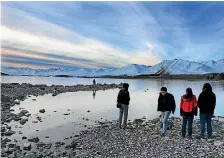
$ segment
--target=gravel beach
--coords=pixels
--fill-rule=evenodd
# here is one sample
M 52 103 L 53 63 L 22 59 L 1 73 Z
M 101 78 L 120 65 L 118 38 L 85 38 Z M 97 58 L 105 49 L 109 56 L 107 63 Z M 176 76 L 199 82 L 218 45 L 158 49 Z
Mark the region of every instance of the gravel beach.
M 124 130 L 118 128 L 117 121 L 97 121 L 96 124 L 87 130 L 83 131 L 78 135 L 71 135 L 67 137 L 62 141 L 51 143 L 43 143 L 43 140 L 39 139 L 38 137 L 28 138 L 24 136 L 20 139 L 27 140 L 25 144 L 19 144 L 18 140 L 13 140 L 9 139 L 9 136 L 15 134 L 12 128 L 7 124 L 13 120 L 21 122 L 20 124 L 26 123 L 29 118 L 29 113 L 26 109 L 22 109 L 19 114 L 15 114 L 10 111 L 10 107 L 18 104 L 31 95 L 42 95 L 50 93 L 54 96 L 60 93 L 82 91 L 104 90 L 122 87 L 122 83 L 118 85 L 114 84 L 106 85 L 108 84 L 98 84 L 95 88 L 91 85 L 59 86 L 33 85 L 27 84 L 13 84 L 2 84 L 1 107 L 1 136 L 1 157 L 44 158 L 59 158 L 64 157 L 68 158 L 72 157 L 77 158 L 88 157 L 128 157 L 126 158 L 139 157 L 168 158 L 177 158 L 181 157 L 188 158 L 196 157 L 219 158 L 224 158 L 224 122 L 217 118 L 213 122 L 213 139 L 202 139 L 198 138 L 200 131 L 200 125 L 198 120 L 195 120 L 193 126 L 193 138 L 183 138 L 180 136 L 181 124 L 181 118 L 175 117 L 171 117 L 170 119 L 173 123 L 172 129 L 168 130 L 166 137 L 161 137 L 160 134 L 161 128 L 159 118 L 148 120 L 144 117 L 128 122 L 128 128 Z M 40 112 L 45 113 L 44 109 L 40 109 Z M 41 121 L 41 117 L 37 120 Z

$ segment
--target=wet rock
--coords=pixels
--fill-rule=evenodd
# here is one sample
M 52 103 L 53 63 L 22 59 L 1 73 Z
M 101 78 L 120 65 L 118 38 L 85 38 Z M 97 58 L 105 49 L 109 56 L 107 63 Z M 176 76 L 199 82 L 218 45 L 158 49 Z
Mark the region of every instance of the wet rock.
M 45 109 L 40 109 L 39 112 L 41 113 L 45 113 Z
M 16 146 L 16 144 L 8 144 L 8 148 L 15 148 Z
M 38 137 L 34 137 L 27 140 L 31 142 L 38 143 L 39 142 L 39 138 Z
M 25 150 L 30 151 L 31 149 L 31 144 L 29 143 L 24 143 L 23 148 Z
M 27 114 L 29 112 L 27 110 L 23 110 L 19 112 L 21 113 L 20 114 L 23 116 Z
M 5 127 L 9 130 L 11 130 L 11 126 L 7 126 Z
M 22 137 L 23 140 L 28 138 L 25 136 Z
M 6 143 L 11 142 L 11 139 L 7 138 L 4 139 L 0 141 L 3 143 Z
M 49 136 L 45 136 L 45 138 L 49 138 Z
M 20 124 L 23 125 L 29 120 L 27 119 L 22 118 L 20 121 Z
M 20 95 L 16 97 L 18 98 L 17 99 L 21 101 L 24 101 L 26 98 L 26 96 Z
M 13 101 L 14 104 L 19 105 L 21 103 L 18 101 Z
M 65 115 L 70 115 L 70 113 L 64 113 L 66 114 L 62 114 Z
M 10 136 L 16 133 L 15 131 L 10 130 L 6 132 L 5 131 L 5 136 Z

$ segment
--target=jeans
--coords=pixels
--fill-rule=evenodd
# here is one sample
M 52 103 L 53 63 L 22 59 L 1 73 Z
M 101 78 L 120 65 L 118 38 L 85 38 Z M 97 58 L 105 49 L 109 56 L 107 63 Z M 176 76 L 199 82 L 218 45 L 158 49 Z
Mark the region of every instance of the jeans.
M 212 118 L 213 114 L 211 113 L 200 113 L 200 117 L 201 131 L 201 136 L 204 137 L 205 135 L 205 124 L 207 124 L 207 127 L 208 137 L 211 137 L 212 135 Z
M 164 111 L 166 112 L 161 112 L 161 119 L 163 124 L 162 131 L 162 135 L 166 136 L 165 135 L 167 130 L 168 125 L 170 124 L 168 120 L 169 117 L 171 113 L 171 111 Z
M 121 128 L 122 120 L 123 115 L 124 115 L 123 124 L 123 128 L 126 128 L 128 115 L 128 110 L 129 106 L 124 104 L 121 104 L 121 108 L 118 109 L 120 109 L 119 122 L 119 128 Z
M 183 116 L 182 121 L 182 136 L 185 137 L 186 133 L 186 128 L 188 122 L 188 136 L 192 136 L 192 130 L 193 120 L 193 116 Z

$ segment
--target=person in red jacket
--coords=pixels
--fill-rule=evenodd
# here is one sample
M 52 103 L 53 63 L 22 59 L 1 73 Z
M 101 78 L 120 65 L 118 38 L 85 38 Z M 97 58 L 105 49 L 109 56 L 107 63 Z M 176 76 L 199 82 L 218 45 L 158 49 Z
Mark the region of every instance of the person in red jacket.
M 180 109 L 180 113 L 183 118 L 182 121 L 182 137 L 185 138 L 186 134 L 186 126 L 188 122 L 188 136 L 191 137 L 192 135 L 192 128 L 194 115 L 197 116 L 197 100 L 195 94 L 194 96 L 191 88 L 187 88 L 186 90 L 186 94 L 181 97 Z

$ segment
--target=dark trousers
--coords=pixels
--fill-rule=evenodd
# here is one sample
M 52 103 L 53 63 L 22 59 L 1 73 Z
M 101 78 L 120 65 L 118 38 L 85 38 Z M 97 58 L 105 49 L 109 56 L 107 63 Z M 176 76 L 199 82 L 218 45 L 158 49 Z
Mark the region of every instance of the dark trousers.
M 182 136 L 185 137 L 186 135 L 186 127 L 188 123 L 188 136 L 192 136 L 192 131 L 193 119 L 193 115 L 183 115 L 182 120 Z
M 200 117 L 201 131 L 201 136 L 204 137 L 205 135 L 205 126 L 207 123 L 207 127 L 208 137 L 211 137 L 212 135 L 212 115 L 214 114 L 210 113 L 200 113 Z

